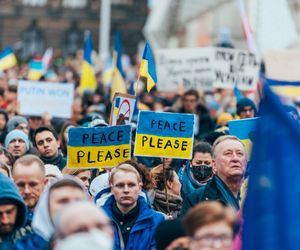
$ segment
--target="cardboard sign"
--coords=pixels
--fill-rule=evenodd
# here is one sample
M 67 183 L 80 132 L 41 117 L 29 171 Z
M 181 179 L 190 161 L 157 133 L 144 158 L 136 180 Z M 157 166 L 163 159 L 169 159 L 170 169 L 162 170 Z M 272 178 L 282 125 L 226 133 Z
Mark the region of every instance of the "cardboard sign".
M 186 89 L 191 89 L 191 88 L 203 91 L 208 90 L 212 90 L 212 86 L 213 72 L 211 68 L 212 51 L 211 48 L 183 48 L 179 49 L 171 49 L 157 50 L 155 54 L 156 56 L 156 66 L 158 78 L 157 86 L 159 90 L 164 91 L 174 91 L 177 87 L 182 86 Z
M 258 80 L 260 63 L 255 55 L 250 53 L 246 51 L 234 49 L 222 48 L 214 48 L 213 68 L 214 72 L 214 82 L 213 86 L 216 88 L 225 88 L 234 89 L 235 85 L 241 90 L 255 90 L 257 81 Z
M 140 111 L 139 115 L 135 141 L 135 145 L 134 154 L 137 156 L 146 156 L 163 157 L 174 158 L 191 159 L 192 155 L 193 140 L 194 114 L 186 114 L 170 113 L 146 111 Z
M 128 125 L 132 122 L 131 121 L 133 115 L 136 102 L 136 100 L 135 96 L 129 95 L 128 94 L 116 93 L 113 100 L 113 104 L 112 106 L 110 124 L 113 125 Z
M 300 64 L 300 50 L 281 50 L 277 49 L 279 50 L 271 50 L 266 53 L 264 58 L 266 71 L 266 76 L 271 79 L 277 80 L 290 81 L 300 81 L 300 70 L 299 72 Z
M 70 118 L 71 114 L 74 92 L 74 84 L 51 83 L 45 82 L 24 81 L 20 80 L 18 84 L 18 93 L 19 111 L 21 115 L 42 116 L 46 112 L 50 113 L 53 117 Z
M 100 127 L 90 128 L 70 128 L 68 132 L 69 133 L 68 150 L 68 168 L 92 168 L 115 167 L 121 162 L 131 159 L 131 128 L 128 124 L 123 126 Z
M 248 155 L 248 159 L 249 159 L 251 154 L 252 142 L 254 138 L 254 135 L 257 124 L 259 118 L 249 118 L 251 119 L 232 120 L 228 122 L 229 130 L 229 134 L 237 137 L 244 143 Z

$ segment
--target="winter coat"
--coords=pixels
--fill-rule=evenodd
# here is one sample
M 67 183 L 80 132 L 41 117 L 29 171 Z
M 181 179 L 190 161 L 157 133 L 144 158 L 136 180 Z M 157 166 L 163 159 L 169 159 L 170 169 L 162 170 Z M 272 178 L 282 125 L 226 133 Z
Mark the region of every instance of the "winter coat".
M 16 204 L 17 208 L 17 212 L 16 221 L 13 229 L 12 232 L 4 236 L 0 234 L 0 248 L 1 250 L 5 250 L 12 249 L 13 246 L 16 241 L 25 233 L 22 229 L 25 223 L 26 219 L 26 206 L 16 186 L 13 181 L 4 175 L 0 173 L 0 204 L 6 205 L 7 204 Z
M 183 203 L 182 211 L 182 215 L 184 215 L 188 210 L 190 208 L 199 203 L 203 201 L 213 200 L 217 200 L 227 205 L 227 204 L 232 206 L 237 210 L 239 210 L 239 204 L 238 199 L 234 196 L 230 190 L 222 180 L 216 174 L 206 185 L 194 191 L 194 192 L 187 196 Z
M 143 197 L 138 197 L 139 210 L 139 214 L 137 219 L 135 223 L 130 232 L 126 247 L 125 248 L 121 233 L 117 222 L 113 220 L 112 207 L 115 200 L 112 195 L 107 201 L 103 207 L 103 208 L 107 214 L 113 222 L 114 232 L 114 239 L 115 243 L 114 250 L 148 250 L 155 249 L 156 246 L 154 238 L 154 234 L 158 225 L 164 220 L 164 216 L 160 213 L 155 212 L 154 210 L 150 208 Z
M 160 190 L 156 189 L 155 192 L 155 197 L 153 203 L 153 208 L 157 211 L 161 212 L 167 215 L 168 215 L 168 207 L 166 199 L 165 191 Z M 168 193 L 169 212 L 173 219 L 174 219 L 178 218 L 181 210 L 182 204 L 182 198 L 179 196 Z

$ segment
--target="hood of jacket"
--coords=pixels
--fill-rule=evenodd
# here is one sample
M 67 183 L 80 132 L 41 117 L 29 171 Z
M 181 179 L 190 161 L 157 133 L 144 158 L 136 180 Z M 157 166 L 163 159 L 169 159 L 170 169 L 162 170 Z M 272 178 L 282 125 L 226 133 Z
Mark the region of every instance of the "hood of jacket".
M 5 199 L 6 200 L 12 200 L 12 203 L 16 204 L 18 209 L 17 210 L 17 216 L 15 224 L 15 229 L 21 228 L 25 224 L 26 220 L 26 205 L 15 184 L 12 180 L 1 173 L 0 174 L 0 191 L 1 189 L 0 196 L 0 205 L 2 200 L 3 203 Z

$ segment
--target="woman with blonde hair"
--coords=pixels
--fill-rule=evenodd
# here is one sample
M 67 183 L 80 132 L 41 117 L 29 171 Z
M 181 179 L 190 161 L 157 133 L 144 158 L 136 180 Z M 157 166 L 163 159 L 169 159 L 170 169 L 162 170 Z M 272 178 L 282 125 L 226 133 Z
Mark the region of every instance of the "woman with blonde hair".
M 76 177 L 80 179 L 85 187 L 87 192 L 88 192 L 91 180 L 92 172 L 91 174 L 91 169 L 76 169 L 64 168 L 62 172 L 64 174 L 71 175 Z

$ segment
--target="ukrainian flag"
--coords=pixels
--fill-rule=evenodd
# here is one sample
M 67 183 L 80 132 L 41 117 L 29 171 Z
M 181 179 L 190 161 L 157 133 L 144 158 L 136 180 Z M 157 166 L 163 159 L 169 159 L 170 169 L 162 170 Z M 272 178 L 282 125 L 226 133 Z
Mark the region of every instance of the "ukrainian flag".
M 0 70 L 3 71 L 15 66 L 17 64 L 17 60 L 15 55 L 14 54 L 12 49 L 10 48 L 5 48 L 1 54 L 0 52 Z
M 42 77 L 44 73 L 44 69 L 43 65 L 42 60 L 41 58 L 33 58 L 30 63 L 29 66 L 29 70 L 27 78 L 30 80 L 38 81 Z
M 278 94 L 281 95 L 289 96 L 291 97 L 300 96 L 300 82 L 298 81 L 292 81 L 294 82 L 288 81 L 283 81 L 266 78 L 267 79 L 265 79 L 268 85 L 271 86 L 272 90 Z
M 113 100 L 114 95 L 116 92 L 123 93 L 127 93 L 126 89 L 125 80 L 124 82 L 125 75 L 122 66 L 121 58 L 122 56 L 122 49 L 121 36 L 119 32 L 117 32 L 115 36 L 115 47 L 113 55 L 113 63 L 114 67 L 113 68 L 113 72 L 111 90 L 111 100 Z
M 92 44 L 91 35 L 89 31 L 86 31 L 85 35 L 84 54 L 84 60 L 82 65 L 82 69 L 80 83 L 80 92 L 83 93 L 86 89 L 90 90 L 95 91 L 97 84 L 94 72 L 92 65 L 91 54 L 92 56 Z
M 140 68 L 139 74 L 140 76 L 146 78 L 147 84 L 147 91 L 150 92 L 150 91 L 155 85 L 157 81 L 156 71 L 155 66 L 154 60 L 152 54 L 151 48 L 148 42 L 147 42 L 145 46 L 145 47 L 141 63 Z

